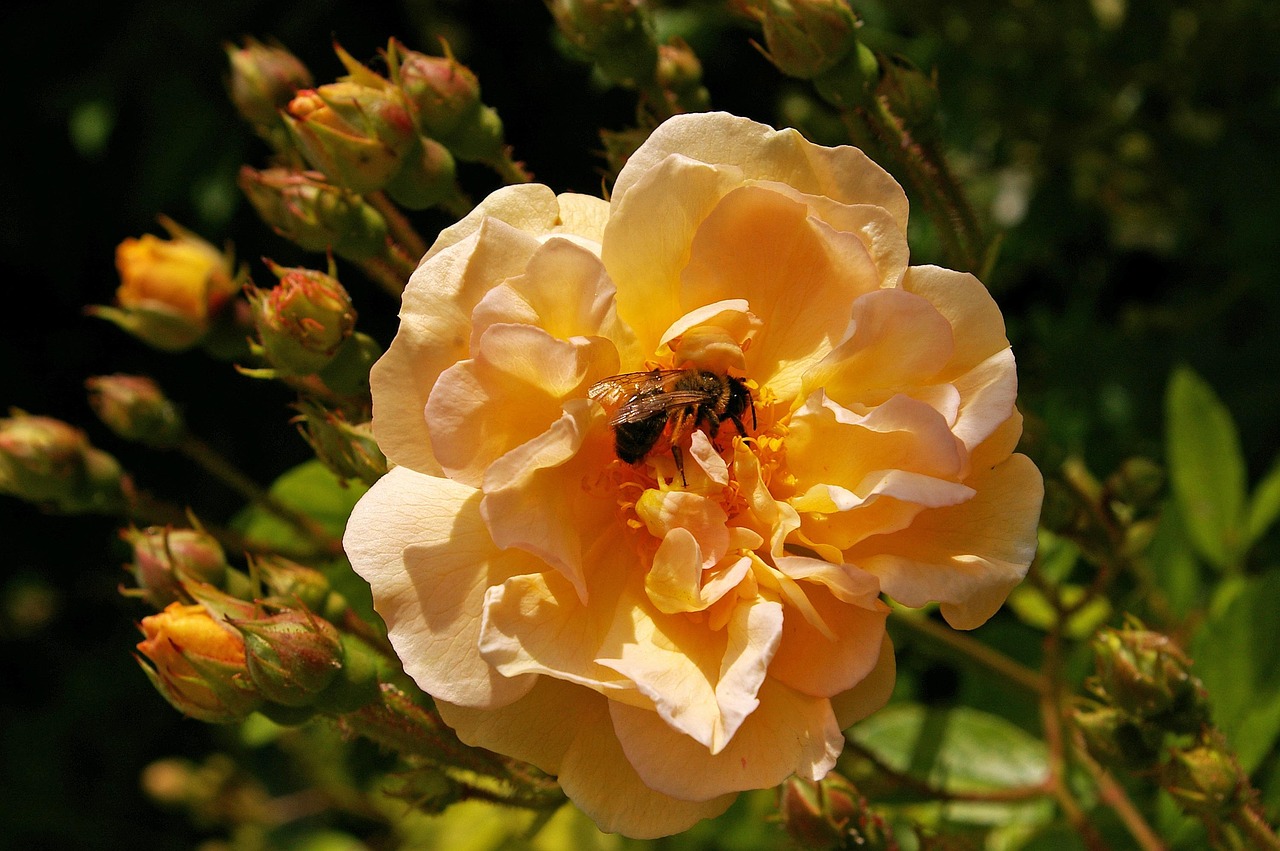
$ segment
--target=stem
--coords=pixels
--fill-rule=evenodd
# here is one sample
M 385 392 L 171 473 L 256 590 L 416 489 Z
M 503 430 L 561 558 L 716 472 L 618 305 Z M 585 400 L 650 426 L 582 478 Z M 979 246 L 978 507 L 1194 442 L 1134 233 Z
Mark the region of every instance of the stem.
M 367 258 L 359 261 L 354 261 L 369 278 L 380 285 L 388 294 L 399 300 L 402 294 L 408 275 L 399 275 L 392 263 L 384 258 Z
M 528 183 L 533 181 L 534 177 L 524 166 L 521 162 L 512 159 L 512 150 L 511 146 L 505 146 L 500 156 L 487 160 L 486 164 L 495 170 L 506 184 Z
M 385 219 L 392 238 L 409 254 L 415 257 L 420 257 L 428 251 L 426 243 L 396 204 L 382 191 L 367 194 L 366 199 Z
M 1244 806 L 1231 815 L 1231 820 L 1251 841 L 1254 848 L 1275 850 L 1280 848 L 1280 839 L 1272 828 L 1252 806 Z
M 248 500 L 288 523 L 316 544 L 318 548 L 333 555 L 342 554 L 341 542 L 335 539 L 314 519 L 283 504 L 198 438 L 188 435 L 175 447 L 206 471 Z
M 892 614 L 894 622 L 917 634 L 949 648 L 960 659 L 980 665 L 1037 696 L 1043 694 L 1049 689 L 1046 681 L 1040 674 L 969 636 L 935 623 L 927 618 L 905 615 L 895 610 Z

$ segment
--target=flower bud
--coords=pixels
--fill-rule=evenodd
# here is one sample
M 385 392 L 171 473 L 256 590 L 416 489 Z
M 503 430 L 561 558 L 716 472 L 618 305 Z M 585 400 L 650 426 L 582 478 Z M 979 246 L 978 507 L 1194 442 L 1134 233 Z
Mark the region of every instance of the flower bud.
M 873 51 L 859 41 L 841 60 L 828 70 L 814 77 L 812 81 L 816 92 L 826 102 L 839 109 L 849 109 L 867 104 L 872 98 L 873 89 L 878 83 L 880 75 L 880 63 Z
M 323 252 L 331 249 L 337 255 L 357 262 L 384 254 L 387 248 L 387 225 L 381 214 L 357 195 L 326 182 L 319 172 L 303 172 L 282 168 L 272 168 L 260 171 L 244 166 L 240 171 L 239 185 L 261 218 L 280 235 L 308 251 Z
M 297 406 L 300 413 L 294 421 L 320 461 L 341 480 L 355 479 L 371 485 L 387 472 L 386 459 L 373 437 L 370 422 L 351 424 L 339 411 L 331 411 L 312 401 L 302 401 Z
M 420 133 L 438 139 L 449 138 L 482 107 L 479 80 L 470 69 L 456 60 L 447 43 L 444 44 L 445 56 L 437 57 L 408 49 L 393 39 L 387 55 L 393 63 L 394 79 L 405 96 L 409 110 Z M 394 63 L 394 59 L 399 59 L 398 66 Z
M 462 199 L 463 193 L 456 180 L 456 165 L 453 156 L 443 144 L 425 136 L 419 136 L 416 148 L 406 156 L 404 166 L 385 188 L 393 200 L 405 208 L 419 210 Z
M 127 440 L 137 441 L 155 448 L 170 448 L 180 443 L 187 431 L 181 415 L 174 403 L 165 396 L 156 383 L 146 376 L 116 375 L 92 377 L 86 380 L 90 405 L 102 421 L 117 435 Z
M 686 42 L 677 37 L 659 47 L 656 74 L 658 85 L 673 99 L 678 110 L 689 112 L 704 111 L 710 107 L 710 97 L 708 91 L 702 83 L 703 77 L 702 65 L 696 55 Z
M 1115 472 L 1107 479 L 1106 486 L 1114 498 L 1119 500 L 1140 513 L 1152 509 L 1163 491 L 1165 480 L 1163 467 L 1151 460 L 1143 457 L 1132 457 L 1125 460 Z
M 786 75 L 802 79 L 811 79 L 833 69 L 851 52 L 857 42 L 856 33 L 859 23 L 847 0 L 763 0 L 754 10 L 763 27 L 767 58 Z
M 68 513 L 96 512 L 113 513 L 123 510 L 132 499 L 132 485 L 114 457 L 91 446 L 82 431 L 60 420 L 15 412 L 12 417 L 0 419 L 0 492 L 9 493 L 27 501 Z
M 158 691 L 178 710 L 199 720 L 214 723 L 228 723 L 241 720 L 261 704 L 261 698 L 248 677 L 244 641 L 236 631 L 215 621 L 204 606 L 172 603 L 160 613 L 144 618 L 141 624 L 145 639 L 138 643 L 139 663 Z
M 283 47 L 265 45 L 252 38 L 247 38 L 241 47 L 225 46 L 230 69 L 228 84 L 231 99 L 240 115 L 261 135 L 272 141 L 283 127 L 280 110 L 289 103 L 299 89 L 307 89 L 313 86 L 312 74 L 299 59 Z
M 196 345 L 208 332 L 211 319 L 223 309 L 240 287 L 230 259 L 211 244 L 166 218 L 160 222 L 171 235 L 168 241 L 147 233 L 139 239 L 129 238 L 120 243 L 116 252 L 116 264 L 122 282 L 116 293 L 117 307 L 91 306 L 87 312 L 112 322 L 149 345 L 166 351 L 180 351 Z
M 1088 750 L 1099 762 L 1109 767 L 1120 768 L 1131 771 L 1141 771 L 1155 764 L 1159 758 L 1162 732 L 1148 725 L 1144 726 L 1123 711 L 1107 706 L 1096 706 L 1076 711 L 1074 720 L 1084 739 Z
M 921 141 L 932 139 L 939 134 L 939 98 L 935 79 L 917 68 L 903 57 L 893 56 L 881 65 L 881 75 L 876 91 L 888 109 L 902 124 L 904 130 Z
M 832 772 L 818 782 L 792 776 L 780 786 L 778 808 L 785 829 L 801 847 L 816 849 L 855 847 L 870 849 L 884 849 L 894 847 L 882 819 L 868 810 L 865 799 L 849 781 L 841 775 Z
M 1140 719 L 1176 723 L 1171 732 L 1189 732 L 1199 725 L 1204 703 L 1201 685 L 1190 673 L 1190 662 L 1168 636 L 1155 632 L 1127 627 L 1120 630 L 1102 630 L 1095 639 L 1096 675 L 1094 682 L 1097 691 L 1118 708 Z
M 354 331 L 356 314 L 349 294 L 335 278 L 328 274 L 304 268 L 284 268 L 267 261 L 280 282 L 271 290 L 249 289 L 248 296 L 263 355 L 280 372 L 292 375 L 309 375 L 317 372 L 326 366 Z
M 337 394 L 355 399 L 368 399 L 370 392 L 369 376 L 371 368 L 382 354 L 382 348 L 374 339 L 363 333 L 355 332 L 338 351 L 330 362 L 319 374 L 327 386 Z
M 562 35 L 610 80 L 619 85 L 634 88 L 643 86 L 654 79 L 658 57 L 652 21 L 645 7 L 635 0 L 548 0 L 548 6 Z
M 170 603 L 190 599 L 182 584 L 187 581 L 201 582 L 220 587 L 226 582 L 228 567 L 224 550 L 214 537 L 199 529 L 175 529 L 168 527 L 149 527 L 145 529 L 130 528 L 121 531 L 121 537 L 132 547 L 133 557 L 130 567 L 138 587 L 144 591 L 147 599 L 158 609 Z
M 415 144 L 414 128 L 403 94 L 389 84 L 373 85 L 349 79 L 298 92 L 285 108 L 284 118 L 307 161 L 337 184 L 359 194 L 382 189 L 401 168 L 405 157 Z M 367 76 L 382 80 L 370 72 Z
M 334 590 L 326 576 L 320 571 L 297 563 L 278 555 L 264 555 L 254 559 L 253 568 L 276 600 L 293 601 L 331 621 L 340 620 L 348 608 L 346 600 Z
M 306 706 L 333 681 L 342 666 L 342 648 L 338 631 L 332 624 L 305 611 L 286 610 L 272 616 L 243 620 L 231 620 L 243 636 L 249 675 L 263 696 L 272 701 L 288 707 Z
M 1192 814 L 1217 820 L 1228 816 L 1243 805 L 1248 782 L 1235 759 L 1221 748 L 1212 743 L 1197 746 L 1187 750 L 1174 752 L 1169 762 L 1162 768 L 1161 783 L 1183 809 Z

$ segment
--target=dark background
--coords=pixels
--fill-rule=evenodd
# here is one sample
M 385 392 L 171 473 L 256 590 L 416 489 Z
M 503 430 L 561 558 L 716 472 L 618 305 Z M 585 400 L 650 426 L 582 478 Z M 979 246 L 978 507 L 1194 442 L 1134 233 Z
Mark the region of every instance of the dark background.
M 854 4 L 869 20 L 868 37 L 939 72 L 947 142 L 984 211 L 1002 187 L 1027 187 L 1026 213 L 1011 223 L 999 264 L 987 281 L 1005 311 L 1020 366 L 1023 402 L 1051 457 L 1076 450 L 1101 474 L 1132 453 L 1161 458 L 1163 387 L 1173 365 L 1188 362 L 1214 386 L 1238 421 L 1253 481 L 1270 465 L 1280 444 L 1277 239 L 1280 216 L 1280 90 L 1276 70 L 1280 14 L 1271 2 L 1184 3 L 1132 0 L 1118 23 L 1084 3 L 920 2 Z M 600 192 L 599 128 L 623 129 L 634 119 L 634 97 L 595 84 L 588 68 L 554 48 L 550 18 L 541 2 L 166 2 L 16 2 L 3 11 L 3 175 L 0 180 L 0 281 L 7 303 L 0 316 L 0 405 L 73 421 L 134 473 L 140 487 L 223 522 L 239 507 L 233 494 L 203 479 L 187 460 L 122 443 L 97 423 L 84 400 L 83 379 L 112 371 L 152 374 L 184 408 L 193 430 L 264 483 L 310 454 L 290 424 L 289 394 L 196 353 L 162 356 L 81 311 L 87 303 L 110 303 L 116 284 L 113 250 L 122 238 L 160 231 L 154 219 L 161 212 L 219 244 L 228 239 L 261 281 L 263 255 L 284 263 L 314 262 L 263 228 L 233 185 L 239 164 L 264 165 L 265 149 L 239 121 L 225 96 L 223 43 L 249 35 L 276 39 L 296 53 L 323 83 L 342 73 L 330 42 L 369 62 L 392 35 L 431 53 L 441 33 L 482 81 L 485 101 L 498 108 L 517 156 L 556 191 Z M 182 718 L 154 693 L 130 656 L 144 607 L 118 594 L 125 554 L 111 518 L 51 516 L 9 497 L 0 497 L 0 528 L 5 544 L 0 589 L 0 848 L 190 848 L 205 832 L 143 798 L 137 776 L 152 759 L 173 754 L 201 755 L 225 739 L 227 731 Z M 831 121 L 798 84 L 785 82 L 749 44 L 750 31 L 725 23 L 687 33 L 705 62 L 713 106 L 776 124 L 798 121 L 820 140 Z M 380 290 L 339 266 L 367 331 L 387 342 L 396 309 Z M 464 184 L 478 198 L 497 185 L 484 170 L 463 169 Z M 917 211 L 917 261 L 931 260 L 929 233 Z M 448 221 L 426 214 L 417 221 L 428 235 Z

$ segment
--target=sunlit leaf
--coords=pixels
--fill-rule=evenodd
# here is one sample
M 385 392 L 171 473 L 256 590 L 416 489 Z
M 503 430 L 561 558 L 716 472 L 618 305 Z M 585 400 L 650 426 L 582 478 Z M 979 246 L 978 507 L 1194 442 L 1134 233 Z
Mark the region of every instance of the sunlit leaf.
M 1230 414 L 1207 383 L 1187 367 L 1178 367 L 1172 375 L 1166 397 L 1168 467 L 1173 491 L 1186 524 L 1188 535 L 1196 549 L 1211 565 L 1226 570 L 1237 566 L 1243 529 L 1246 493 L 1245 465 L 1235 424 Z
M 1270 750 L 1280 734 L 1280 644 L 1275 639 L 1275 605 L 1280 596 L 1280 570 L 1244 581 L 1244 588 L 1219 610 L 1212 611 L 1195 636 L 1190 648 L 1194 661 L 1194 670 L 1207 688 L 1214 721 L 1225 733 L 1246 772 L 1251 772 Z

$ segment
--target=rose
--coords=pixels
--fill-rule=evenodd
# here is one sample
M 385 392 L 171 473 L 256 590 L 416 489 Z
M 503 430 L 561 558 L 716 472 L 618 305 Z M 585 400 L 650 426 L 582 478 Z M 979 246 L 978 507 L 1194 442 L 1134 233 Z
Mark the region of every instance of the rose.
M 464 741 L 530 762 L 557 777 L 570 798 L 606 830 L 647 837 L 674 832 L 725 809 L 738 791 L 826 774 L 843 746 L 842 729 L 884 704 L 893 684 L 893 660 L 880 591 L 914 607 L 936 600 L 952 625 L 967 629 L 987 620 L 1023 575 L 1032 555 L 1043 484 L 1033 464 L 1012 451 L 1021 431 L 1014 365 L 998 308 L 970 274 L 907 265 L 905 195 L 891 177 L 852 147 L 830 149 L 725 113 L 669 119 L 629 159 L 608 202 L 528 184 L 501 189 L 440 236 L 408 283 L 397 336 L 372 373 L 375 437 L 395 467 L 364 496 L 349 520 L 345 543 L 354 568 L 367 579 L 403 663 Z M 684 476 L 663 438 L 634 465 L 617 459 L 608 418 L 626 401 L 590 390 L 616 374 L 688 367 L 745 383 L 754 409 L 712 434 L 702 408 L 671 411 L 696 425 L 678 438 Z

